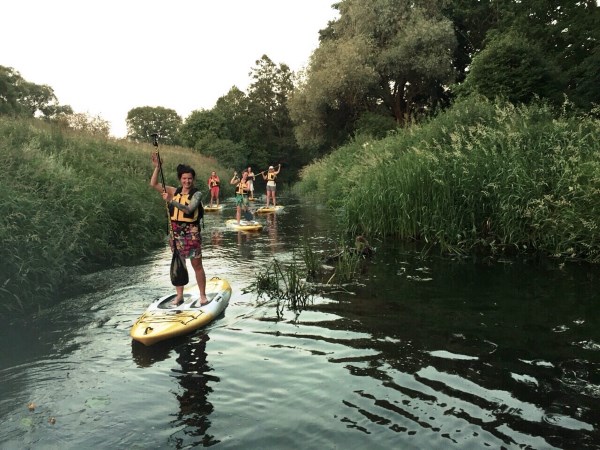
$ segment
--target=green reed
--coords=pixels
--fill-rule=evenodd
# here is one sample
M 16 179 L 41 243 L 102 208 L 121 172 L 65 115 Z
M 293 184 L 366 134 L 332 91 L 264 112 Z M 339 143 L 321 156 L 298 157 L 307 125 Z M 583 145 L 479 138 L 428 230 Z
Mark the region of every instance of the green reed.
M 307 238 L 305 236 L 302 240 L 302 256 L 304 264 L 306 271 L 306 276 L 307 280 L 313 281 L 317 280 L 322 272 L 322 266 L 320 257 L 310 246 Z
M 480 99 L 468 99 L 427 123 L 404 130 L 383 140 L 375 141 L 363 136 L 304 170 L 303 178 L 295 190 L 304 195 L 315 194 L 340 211 L 348 232 L 421 240 L 444 251 L 493 254 L 536 251 L 548 255 L 579 258 L 595 262 L 600 261 L 600 236 L 597 232 L 600 209 L 600 128 L 597 119 L 556 112 L 544 104 L 517 107 L 509 104 L 488 102 Z
M 164 204 L 157 193 L 149 187 L 149 179 L 153 169 L 150 159 L 154 147 L 70 132 L 36 121 L 22 121 L 0 117 L 0 215 L 2 222 L 0 229 L 0 310 L 31 308 L 55 298 L 63 287 L 68 287 L 79 274 L 112 264 L 131 264 L 165 242 L 167 220 Z M 198 186 L 202 188 L 212 169 L 228 173 L 212 160 L 185 149 L 168 147 L 160 147 L 167 183 L 177 185 L 175 166 L 183 161 L 197 170 Z
M 333 283 L 339 285 L 355 281 L 360 270 L 363 259 L 360 253 L 352 251 L 349 247 L 342 245 L 334 265 L 334 271 L 328 280 L 328 284 Z
M 284 265 L 276 259 L 271 262 L 264 272 L 257 273 L 255 282 L 250 287 L 251 290 L 255 290 L 258 296 L 266 295 L 277 301 L 277 306 L 278 315 L 282 314 L 285 307 L 293 311 L 297 312 L 305 308 L 312 298 L 312 294 L 309 288 L 305 282 L 306 276 L 306 272 L 298 263 L 294 257 L 292 262 Z

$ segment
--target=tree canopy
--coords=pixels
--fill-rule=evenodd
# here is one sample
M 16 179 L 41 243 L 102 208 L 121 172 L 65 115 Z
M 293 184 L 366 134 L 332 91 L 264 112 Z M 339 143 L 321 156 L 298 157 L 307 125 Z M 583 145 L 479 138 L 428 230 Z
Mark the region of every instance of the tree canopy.
M 313 53 L 305 78 L 292 97 L 290 108 L 296 127 L 296 136 L 301 147 L 340 145 L 354 129 L 356 121 L 365 113 L 377 114 L 393 118 L 398 125 L 403 126 L 435 107 L 444 100 L 444 87 L 454 80 L 455 70 L 452 64 L 452 58 L 457 42 L 451 21 L 442 15 L 435 2 L 398 0 L 345 0 L 337 4 L 340 14 L 339 19 L 333 22 L 322 32 L 320 45 Z
M 50 120 L 54 119 L 63 114 L 72 114 L 73 112 L 71 107 L 67 105 L 60 105 L 56 96 L 52 88 L 46 85 L 39 85 L 25 80 L 18 71 L 10 67 L 0 66 L 0 114 L 10 115 L 17 117 L 37 117 Z
M 152 133 L 158 133 L 161 139 L 161 143 L 169 145 L 178 144 L 178 133 L 182 120 L 175 110 L 162 107 L 155 107 L 145 106 L 131 109 L 128 113 L 126 121 L 127 125 L 127 138 L 137 142 L 150 142 Z

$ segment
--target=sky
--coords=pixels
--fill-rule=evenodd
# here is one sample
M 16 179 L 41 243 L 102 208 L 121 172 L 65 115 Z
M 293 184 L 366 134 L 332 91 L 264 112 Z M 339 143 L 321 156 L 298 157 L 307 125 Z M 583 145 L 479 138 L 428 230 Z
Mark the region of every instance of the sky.
M 250 82 L 249 73 L 264 53 L 276 64 L 286 64 L 295 72 L 307 66 L 311 54 L 318 46 L 318 32 L 339 16 L 331 6 L 336 0 L 17 0 L 3 3 L 0 30 L 0 65 L 14 68 L 27 81 L 51 87 L 61 105 L 70 105 L 74 111 L 110 121 L 112 137 L 126 136 L 126 116 L 130 109 L 146 106 L 171 108 L 185 120 L 193 110 L 213 108 L 218 98 L 226 94 L 234 85 L 246 92 Z

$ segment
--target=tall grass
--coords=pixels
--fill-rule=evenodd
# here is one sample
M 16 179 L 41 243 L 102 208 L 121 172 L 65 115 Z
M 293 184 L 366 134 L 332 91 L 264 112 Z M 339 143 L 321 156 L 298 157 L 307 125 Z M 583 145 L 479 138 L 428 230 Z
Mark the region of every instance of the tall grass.
M 72 133 L 34 121 L 21 121 L 0 117 L 0 263 L 0 311 L 27 308 L 50 301 L 79 274 L 106 265 L 131 263 L 164 242 L 167 221 L 164 203 L 148 184 L 153 168 L 149 159 L 154 147 Z M 161 147 L 166 183 L 177 185 L 175 166 L 183 161 L 196 169 L 199 186 L 202 192 L 211 170 L 225 171 L 212 160 L 182 148 Z
M 534 251 L 549 255 L 579 258 L 594 262 L 600 262 L 600 236 L 598 229 L 600 205 L 600 123 L 596 119 L 559 113 L 542 104 L 519 107 L 472 98 L 458 104 L 431 121 L 375 142 L 363 136 L 305 169 L 296 190 L 301 195 L 315 194 L 341 210 L 345 227 L 351 232 L 423 240 L 446 251 L 498 253 Z

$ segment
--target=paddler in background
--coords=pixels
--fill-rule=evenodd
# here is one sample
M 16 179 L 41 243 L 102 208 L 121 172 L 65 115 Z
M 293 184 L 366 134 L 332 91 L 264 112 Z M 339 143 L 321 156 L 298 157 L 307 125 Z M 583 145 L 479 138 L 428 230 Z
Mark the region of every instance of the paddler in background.
M 266 207 L 269 208 L 269 199 L 273 200 L 272 201 L 272 206 L 275 207 L 276 205 L 276 178 L 279 173 L 281 169 L 281 164 L 279 164 L 277 171 L 274 170 L 274 166 L 270 166 L 266 174 L 263 171 L 262 175 L 263 179 L 267 181 L 266 190 Z
M 231 185 L 236 185 L 235 191 L 236 213 L 237 224 L 240 225 L 242 206 L 245 212 L 249 211 L 248 210 L 248 200 L 246 196 L 248 190 L 248 186 L 247 179 L 248 173 L 246 169 L 242 173 L 242 179 L 239 178 L 237 172 L 235 172 L 230 182 Z
M 219 200 L 220 180 L 215 171 L 212 171 L 210 176 L 208 180 L 208 186 L 210 190 L 210 196 L 211 194 L 210 203 L 210 207 L 213 208 L 213 199 L 216 203 L 216 207 L 220 206 L 219 205 Z
M 201 305 L 208 303 L 205 291 L 206 285 L 206 277 L 202 262 L 202 242 L 200 230 L 200 214 L 198 209 L 202 207 L 201 200 L 201 193 L 194 185 L 196 175 L 194 169 L 189 166 L 181 164 L 177 166 L 177 174 L 181 187 L 165 186 L 158 182 L 160 167 L 157 152 L 152 154 L 152 162 L 155 167 L 149 183 L 153 188 L 162 194 L 163 198 L 168 204 L 173 237 L 170 241 L 171 248 L 176 247 L 181 257 L 185 262 L 185 258 L 191 259 L 191 263 L 194 270 L 200 294 Z M 176 286 L 176 297 L 170 305 L 176 306 L 182 303 L 184 299 L 183 292 L 185 286 Z
M 247 179 L 249 195 L 249 200 L 254 200 L 254 183 L 256 176 L 252 171 L 252 168 L 249 166 L 247 170 L 248 174 L 247 175 Z

